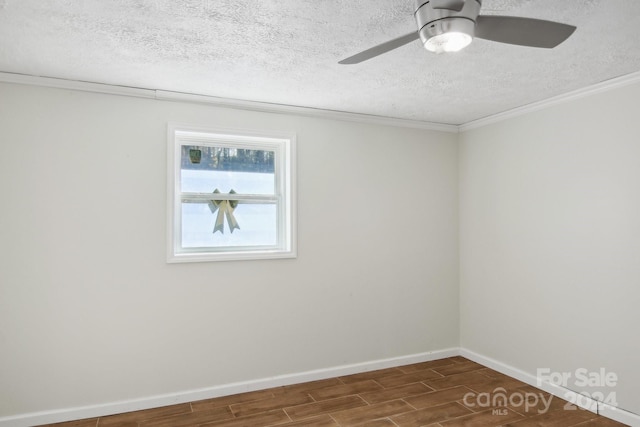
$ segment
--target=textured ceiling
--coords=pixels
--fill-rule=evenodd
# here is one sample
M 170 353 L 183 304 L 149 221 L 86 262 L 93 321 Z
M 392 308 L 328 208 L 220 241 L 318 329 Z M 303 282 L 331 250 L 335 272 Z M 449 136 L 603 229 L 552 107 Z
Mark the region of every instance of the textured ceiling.
M 437 55 L 426 52 L 418 41 L 358 65 L 337 65 L 340 59 L 415 29 L 412 0 L 17 0 L 0 0 L 0 71 L 6 72 L 215 96 L 221 97 L 451 124 L 462 124 L 640 70 L 640 0 L 483 0 L 482 13 L 531 17 L 568 23 L 579 27 L 572 37 L 554 50 L 526 48 L 478 40 L 458 54 Z

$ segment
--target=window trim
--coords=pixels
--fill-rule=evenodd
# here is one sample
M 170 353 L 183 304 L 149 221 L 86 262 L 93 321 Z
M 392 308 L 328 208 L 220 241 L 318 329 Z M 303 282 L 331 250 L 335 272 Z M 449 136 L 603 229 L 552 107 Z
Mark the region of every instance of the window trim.
M 197 262 L 293 258 L 297 257 L 297 248 L 296 233 L 297 229 L 296 212 L 296 193 L 295 189 L 296 175 L 296 133 L 223 128 L 176 123 L 170 122 L 167 127 L 167 263 Z M 200 138 L 209 142 L 238 142 L 234 147 L 255 149 L 276 148 L 276 162 L 275 167 L 276 193 L 275 197 L 283 200 L 278 204 L 277 225 L 278 244 L 274 247 L 246 247 L 240 250 L 226 249 L 199 248 L 185 251 L 181 246 L 182 208 L 183 194 L 180 187 L 181 155 L 180 148 L 187 137 L 183 134 L 189 134 L 193 138 Z M 230 196 L 220 194 L 222 200 Z

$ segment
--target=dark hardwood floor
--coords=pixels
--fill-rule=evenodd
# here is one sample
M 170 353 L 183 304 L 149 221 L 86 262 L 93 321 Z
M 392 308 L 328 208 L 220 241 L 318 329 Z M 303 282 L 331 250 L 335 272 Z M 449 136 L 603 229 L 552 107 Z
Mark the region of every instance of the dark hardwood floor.
M 50 425 L 60 427 L 117 427 L 246 426 L 250 427 L 269 426 L 289 427 L 298 426 L 366 426 L 370 427 L 405 426 L 453 427 L 458 426 L 481 427 L 507 426 L 522 427 L 538 426 L 553 427 L 611 427 L 624 425 L 576 407 L 533 387 L 461 357 L 453 357 L 445 359 L 318 381 L 181 404 L 160 408 Z

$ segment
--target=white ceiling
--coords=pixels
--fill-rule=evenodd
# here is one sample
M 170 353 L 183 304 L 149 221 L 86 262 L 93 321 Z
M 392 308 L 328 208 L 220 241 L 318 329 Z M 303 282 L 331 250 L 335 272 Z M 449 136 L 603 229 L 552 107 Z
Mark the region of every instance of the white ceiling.
M 579 27 L 569 40 L 553 50 L 526 48 L 478 40 L 458 54 L 437 55 L 426 52 L 418 41 L 358 65 L 338 65 L 338 60 L 415 29 L 412 0 L 0 0 L 0 71 L 5 72 L 179 92 L 458 125 L 605 81 L 640 70 L 640 0 L 484 0 L 481 13 L 531 17 L 568 23 Z

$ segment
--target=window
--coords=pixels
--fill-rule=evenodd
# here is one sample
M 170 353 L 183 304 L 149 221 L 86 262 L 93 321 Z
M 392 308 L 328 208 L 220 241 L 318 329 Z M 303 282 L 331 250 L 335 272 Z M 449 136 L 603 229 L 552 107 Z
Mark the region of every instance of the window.
M 295 136 L 201 128 L 170 124 L 168 134 L 168 262 L 186 262 L 295 257 L 294 160 Z

